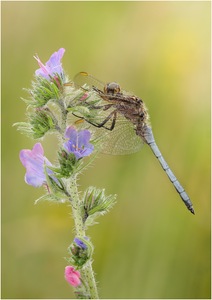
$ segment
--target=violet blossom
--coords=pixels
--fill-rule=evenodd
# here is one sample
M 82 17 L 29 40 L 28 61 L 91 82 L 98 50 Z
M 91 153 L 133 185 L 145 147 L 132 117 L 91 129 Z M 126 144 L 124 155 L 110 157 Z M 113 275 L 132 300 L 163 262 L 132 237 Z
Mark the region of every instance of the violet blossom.
M 87 245 L 80 239 L 76 237 L 75 239 L 74 237 L 74 241 L 78 247 L 82 248 L 83 250 L 87 249 Z
M 36 76 L 40 76 L 45 78 L 45 79 L 49 80 L 52 78 L 50 77 L 55 77 L 56 74 L 63 75 L 63 70 L 61 60 L 64 54 L 65 50 L 64 48 L 60 48 L 58 51 L 53 53 L 50 58 L 46 63 L 45 65 L 42 63 L 38 56 L 34 56 L 34 57 L 37 61 L 40 67 L 40 68 L 35 71 Z
M 68 138 L 69 140 L 63 144 L 63 145 L 65 149 L 68 153 L 72 153 L 75 155 L 76 159 L 79 159 L 83 157 L 88 156 L 93 152 L 94 148 L 94 146 L 90 143 L 89 142 L 91 135 L 90 131 L 89 130 L 85 130 L 77 131 L 74 126 L 70 126 L 66 129 L 65 138 Z
M 46 183 L 46 176 L 44 170 L 44 164 L 47 166 L 52 166 L 52 165 L 49 161 L 44 155 L 44 151 L 42 146 L 41 143 L 36 143 L 33 148 L 32 150 L 26 149 L 21 150 L 20 153 L 20 159 L 23 165 L 26 169 L 25 180 L 26 183 L 35 187 L 39 187 Z M 54 172 L 47 168 L 46 170 L 47 170 L 48 175 L 54 174 L 52 173 Z

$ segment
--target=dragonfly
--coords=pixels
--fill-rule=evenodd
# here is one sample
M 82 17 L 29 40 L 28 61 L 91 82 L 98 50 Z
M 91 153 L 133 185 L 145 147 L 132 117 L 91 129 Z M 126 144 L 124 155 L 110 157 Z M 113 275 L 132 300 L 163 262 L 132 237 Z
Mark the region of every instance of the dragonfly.
M 105 84 L 86 72 L 79 72 L 74 78 L 74 82 L 76 86 L 81 88 L 84 92 L 92 91 L 103 101 L 96 104 L 92 104 L 85 100 L 90 109 L 98 112 L 96 116 L 92 118 L 84 117 L 79 117 L 94 127 L 109 132 L 105 150 L 103 152 L 111 154 L 128 154 L 137 151 L 141 149 L 142 144 L 146 144 L 149 146 L 181 198 L 188 209 L 192 214 L 195 214 L 193 205 L 188 195 L 174 174 L 165 160 L 155 141 L 149 119 L 149 115 L 146 106 L 142 99 L 132 94 L 121 89 L 120 85 L 115 82 L 110 82 Z

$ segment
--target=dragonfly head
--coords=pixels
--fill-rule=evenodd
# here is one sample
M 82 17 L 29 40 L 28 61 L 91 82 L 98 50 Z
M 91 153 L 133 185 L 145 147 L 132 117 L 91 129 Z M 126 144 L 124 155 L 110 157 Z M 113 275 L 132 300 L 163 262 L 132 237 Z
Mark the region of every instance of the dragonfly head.
M 118 84 L 114 82 L 110 83 L 107 83 L 105 87 L 104 88 L 104 93 L 108 94 L 112 94 L 113 95 L 119 93 L 120 93 L 120 88 L 119 84 Z

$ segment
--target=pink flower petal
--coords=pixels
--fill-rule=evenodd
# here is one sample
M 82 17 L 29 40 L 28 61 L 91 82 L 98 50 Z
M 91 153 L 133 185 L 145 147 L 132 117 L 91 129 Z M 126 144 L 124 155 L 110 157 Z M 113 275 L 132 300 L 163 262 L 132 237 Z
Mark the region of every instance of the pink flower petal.
M 76 287 L 80 285 L 81 283 L 80 276 L 80 272 L 74 269 L 74 267 L 70 266 L 66 266 L 65 269 L 65 277 L 66 281 L 74 287 Z

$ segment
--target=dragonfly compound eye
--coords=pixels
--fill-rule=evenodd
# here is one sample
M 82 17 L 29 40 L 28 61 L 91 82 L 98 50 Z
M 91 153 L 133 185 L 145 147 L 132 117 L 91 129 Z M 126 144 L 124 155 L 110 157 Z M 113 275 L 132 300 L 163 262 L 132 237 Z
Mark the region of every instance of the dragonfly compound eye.
M 106 84 L 106 86 L 104 88 L 104 92 L 107 94 L 116 94 L 120 92 L 120 88 L 119 84 L 118 84 L 114 82 Z

